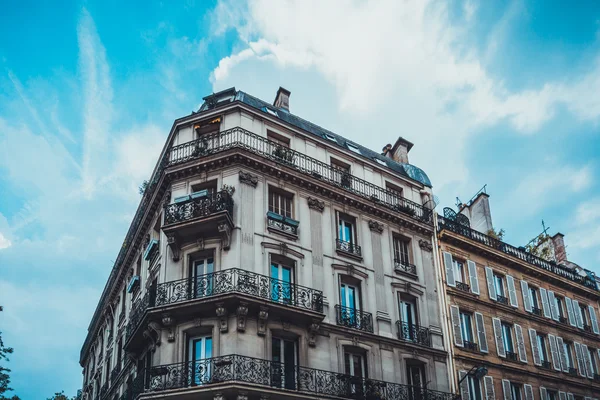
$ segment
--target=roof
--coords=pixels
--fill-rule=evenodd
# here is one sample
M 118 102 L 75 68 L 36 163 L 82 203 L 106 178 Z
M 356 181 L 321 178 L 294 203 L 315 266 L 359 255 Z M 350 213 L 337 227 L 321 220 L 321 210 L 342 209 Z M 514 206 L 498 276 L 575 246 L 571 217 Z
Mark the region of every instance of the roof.
M 359 149 L 360 153 L 359 155 L 372 161 L 376 161 L 381 165 L 385 165 L 396 173 L 418 182 L 428 187 L 432 187 L 431 181 L 423 170 L 411 164 L 397 162 L 390 158 L 347 139 L 335 133 L 299 117 L 282 108 L 277 108 L 269 103 L 257 98 L 242 91 L 236 91 L 235 88 L 230 88 L 203 98 L 204 102 L 199 111 L 203 111 L 209 109 L 209 104 L 219 106 L 229 102 L 238 101 L 267 114 L 277 117 L 283 121 L 302 130 L 318 137 L 326 140 L 346 150 L 351 150 L 347 144 Z

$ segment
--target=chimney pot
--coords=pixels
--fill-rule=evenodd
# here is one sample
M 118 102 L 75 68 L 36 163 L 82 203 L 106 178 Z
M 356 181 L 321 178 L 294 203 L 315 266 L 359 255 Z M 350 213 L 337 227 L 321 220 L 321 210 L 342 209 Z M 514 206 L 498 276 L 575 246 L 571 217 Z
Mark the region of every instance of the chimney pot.
M 401 163 L 409 163 L 408 158 L 408 153 L 413 146 L 413 143 L 401 137 L 399 137 L 395 143 L 391 148 L 387 145 L 384 149 L 384 154 L 391 158 L 395 161 Z

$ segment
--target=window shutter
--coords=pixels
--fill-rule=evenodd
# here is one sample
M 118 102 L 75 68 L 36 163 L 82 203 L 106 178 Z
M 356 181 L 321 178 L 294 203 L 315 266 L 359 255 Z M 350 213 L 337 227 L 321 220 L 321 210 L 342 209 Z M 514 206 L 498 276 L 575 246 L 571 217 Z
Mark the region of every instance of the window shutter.
M 551 318 L 551 314 L 550 309 L 548 297 L 546 289 L 542 288 L 540 288 L 540 294 L 544 316 L 548 318 Z
M 506 278 L 508 289 L 509 299 L 511 306 L 517 308 L 518 306 L 518 300 L 516 292 L 515 284 L 513 276 L 507 275 Z
M 528 384 L 524 384 L 525 400 L 534 400 L 534 397 L 532 385 Z
M 459 347 L 464 347 L 464 340 L 462 335 L 461 322 L 460 316 L 459 307 L 454 305 L 450 305 L 452 325 L 453 325 L 454 341 L 455 345 Z
M 576 320 L 572 301 L 569 297 L 565 297 L 566 308 L 567 308 L 568 319 L 571 326 L 576 326 Z
M 577 300 L 573 300 L 573 307 L 575 315 L 576 323 L 577 327 L 581 329 L 583 329 L 583 319 L 581 313 L 581 308 L 579 307 L 579 303 Z
M 575 400 L 573 393 L 569 393 L 568 391 L 567 395 L 567 399 L 570 400 Z
M 502 383 L 504 400 L 512 400 L 511 389 L 510 381 L 503 378 Z
M 485 390 L 486 400 L 495 400 L 495 393 L 493 381 L 493 377 L 489 376 L 485 376 L 484 379 L 484 384 Z
M 484 321 L 484 317 L 481 313 L 475 312 L 475 319 L 477 332 L 477 336 L 479 344 L 479 348 L 481 352 L 486 353 L 489 351 L 487 342 L 487 338 Z
M 470 280 L 471 292 L 478 295 L 480 294 L 478 277 L 477 272 L 477 267 L 474 261 L 468 260 L 467 262 L 468 266 L 469 276 Z
M 493 301 L 497 300 L 497 296 L 496 291 L 494 284 L 493 277 L 493 272 L 491 268 L 489 267 L 485 267 L 486 274 L 486 278 L 489 296 Z
M 499 318 L 492 318 L 496 345 L 497 351 L 498 356 L 502 357 L 506 357 L 506 355 L 502 334 L 502 329 L 501 322 Z
M 559 400 L 567 400 L 566 392 L 559 391 Z
M 452 256 L 449 252 L 444 252 L 443 255 L 445 265 L 446 275 L 446 282 L 448 286 L 454 287 L 456 286 L 456 282 L 454 274 L 453 261 Z
M 519 324 L 514 324 L 515 330 L 517 345 L 518 352 L 520 361 L 523 362 L 527 363 L 527 358 L 526 349 L 524 341 L 524 337 L 523 333 L 522 328 Z
M 521 285 L 522 295 L 523 299 L 524 307 L 527 312 L 532 312 L 532 298 L 531 300 L 527 281 L 522 280 L 520 281 Z
M 588 378 L 592 378 L 594 377 L 593 372 L 592 360 L 591 359 L 589 349 L 587 345 L 583 344 L 581 344 L 581 350 L 583 354 L 583 358 L 585 363 L 587 376 Z
M 591 323 L 592 329 L 595 334 L 600 334 L 600 329 L 595 309 L 592 305 L 588 305 L 588 309 L 590 316 Z
M 565 350 L 563 338 L 561 337 L 556 336 L 556 342 L 559 354 L 563 372 L 568 372 L 569 370 L 567 359 L 567 355 Z
M 539 366 L 541 366 L 541 357 L 539 349 L 537 342 L 537 333 L 535 329 L 530 328 L 528 331 L 529 331 L 530 342 L 531 346 L 534 365 Z
M 552 319 L 553 319 L 557 321 L 559 320 L 559 315 L 558 308 L 556 302 L 555 295 L 553 291 L 548 290 L 548 299 L 550 307 L 551 315 Z
M 582 347 L 581 349 L 581 344 L 577 342 L 574 342 L 574 346 L 576 355 L 577 362 L 578 372 L 580 376 L 586 376 L 585 370 L 585 366 L 583 356 Z
M 561 365 L 560 358 L 557 347 L 556 337 L 552 334 L 548 334 L 548 340 L 550 344 L 551 356 L 554 369 L 560 371 L 561 369 Z
M 545 387 L 540 387 L 540 400 L 547 400 L 547 391 Z
M 463 380 L 462 381 L 460 385 L 461 398 L 464 399 L 470 399 L 470 393 L 468 381 L 468 378 L 466 378 L 467 372 L 463 370 L 459 370 L 459 380 Z

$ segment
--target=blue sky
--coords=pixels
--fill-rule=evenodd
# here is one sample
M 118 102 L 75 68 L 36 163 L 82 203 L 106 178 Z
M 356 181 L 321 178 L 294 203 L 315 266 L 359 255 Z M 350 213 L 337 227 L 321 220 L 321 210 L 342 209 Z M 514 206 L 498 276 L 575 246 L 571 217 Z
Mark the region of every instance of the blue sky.
M 62 1 L 60 6 L 34 1 L 5 2 L 0 17 L 0 302 L 5 308 L 0 323 L 6 343 L 14 347 L 12 385 L 22 399 L 41 399 L 60 389 L 72 394 L 82 385 L 78 354 L 98 298 L 140 198 L 136 188 L 150 173 L 174 119 L 196 110 L 205 94 L 233 86 L 270 101 L 280 85 L 291 90 L 291 111 L 376 150 L 402 135 L 415 143 L 409 159 L 428 173 L 443 206 L 454 204 L 457 196 L 465 201 L 487 183 L 495 226 L 506 230 L 507 242 L 522 245 L 541 231 L 542 218 L 553 232 L 564 232 L 570 259 L 600 274 L 600 136 L 598 132 L 600 106 L 600 4 L 582 1 L 574 8 L 557 1 L 468 2 L 366 1 L 180 1 L 176 7 L 169 2 L 124 2 L 111 1 Z

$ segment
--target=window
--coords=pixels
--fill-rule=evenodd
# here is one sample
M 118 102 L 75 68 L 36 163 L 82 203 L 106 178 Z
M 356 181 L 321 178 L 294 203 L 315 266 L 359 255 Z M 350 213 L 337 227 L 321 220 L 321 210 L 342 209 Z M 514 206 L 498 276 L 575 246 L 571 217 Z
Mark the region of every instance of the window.
M 267 131 L 267 138 L 281 146 L 288 148 L 290 147 L 290 139 L 282 135 L 269 131 Z
M 217 180 L 211 180 L 211 181 L 203 183 L 194 184 L 190 186 L 191 191 L 190 198 L 193 199 L 202 198 L 204 197 L 213 198 L 217 191 Z M 160 226 L 159 229 L 160 231 Z
M 337 143 L 337 142 L 336 138 L 332 135 L 328 133 L 324 133 L 324 138 L 326 138 L 326 139 L 331 141 Z
M 597 350 L 590 347 L 588 348 L 590 363 L 591 361 L 592 373 L 595 375 L 600 375 L 600 373 L 598 367 L 598 363 L 597 363 L 595 354 L 597 353 L 600 355 Z
M 558 400 L 558 393 L 555 391 L 547 390 L 547 400 Z
M 542 364 L 544 367 L 544 363 L 548 363 L 548 368 L 549 366 L 549 360 L 547 351 L 546 340 L 545 335 L 538 333 L 536 334 L 537 346 L 539 351 L 540 357 Z
M 513 353 L 514 355 L 514 350 L 512 332 L 512 325 L 508 324 L 509 323 L 502 322 L 502 332 L 504 347 L 507 354 L 507 357 L 509 357 L 508 353 Z
M 534 287 L 528 285 L 529 293 L 532 305 L 532 311 L 533 309 L 535 314 L 536 312 L 540 310 L 538 294 L 538 289 Z
M 351 310 L 360 310 L 361 306 L 360 291 L 359 282 L 349 277 L 343 276 L 341 279 L 340 292 L 341 306 Z
M 193 281 L 191 289 L 192 291 L 192 298 L 199 298 L 212 295 L 213 283 L 214 278 L 213 274 L 214 270 L 214 258 L 211 256 L 200 256 L 190 256 L 190 275 Z
M 355 244 L 355 237 L 356 233 L 355 230 L 356 222 L 355 218 L 345 214 L 339 213 L 338 218 L 338 238 L 340 241 L 352 244 Z
M 425 386 L 427 382 L 425 378 L 425 371 L 424 364 L 416 360 L 407 360 L 407 381 L 411 388 L 420 388 Z M 419 398 L 417 394 L 417 396 L 412 396 L 409 398 L 414 399 Z
M 191 373 L 188 379 L 190 385 L 201 385 L 210 382 L 211 378 L 211 362 L 206 360 L 212 358 L 212 337 L 208 336 L 191 337 L 188 342 L 188 360 L 193 364 L 191 367 Z
M 366 353 L 358 349 L 350 348 L 344 348 L 344 363 L 345 373 L 355 378 L 350 380 L 349 391 L 349 397 L 362 397 L 364 391 L 363 379 L 367 377 L 368 373 L 367 370 Z
M 399 303 L 400 321 L 401 325 L 400 330 L 401 339 L 413 341 L 418 339 L 416 326 L 418 326 L 418 319 L 417 314 L 416 299 L 412 296 L 404 294 L 399 294 Z
M 393 238 L 394 256 L 394 262 L 407 266 L 410 264 L 409 249 L 410 240 L 396 235 L 395 234 Z
M 394 205 L 401 203 L 401 199 L 403 198 L 403 189 L 388 182 L 386 182 L 386 189 L 388 193 L 388 202 Z
M 355 145 L 349 142 L 346 142 L 348 149 L 355 153 L 360 154 L 362 154 L 361 153 L 358 147 Z
M 497 296 L 505 297 L 506 292 L 505 294 L 504 276 L 494 273 L 493 277 L 494 279 L 494 284 L 496 291 Z
M 385 161 L 378 158 L 374 158 L 375 161 L 379 164 L 383 166 L 386 166 L 387 168 L 387 163 Z
M 266 106 L 262 108 L 263 111 L 268 113 L 274 116 L 278 117 L 278 115 L 276 111 Z
M 469 375 L 467 379 L 469 390 L 469 400 L 482 400 L 482 394 L 480 380 L 471 375 Z
M 582 320 L 584 327 L 589 326 L 590 326 L 589 320 L 587 317 L 588 306 L 587 305 L 579 304 L 580 312 L 581 312 Z
M 555 301 L 556 305 L 559 315 L 560 319 L 565 318 L 563 305 L 564 303 L 564 299 L 558 296 L 555 296 Z
M 460 311 L 461 328 L 463 340 L 474 344 L 473 331 L 472 314 Z M 465 345 L 468 346 L 468 344 Z
M 564 351 L 566 355 L 567 365 L 568 368 L 574 368 L 573 355 L 572 357 L 571 347 L 572 347 L 571 343 L 567 342 L 568 341 L 563 341 L 563 345 Z
M 453 263 L 454 275 L 456 282 L 464 282 L 464 263 L 461 261 L 457 260 L 453 258 Z
M 293 269 L 292 262 L 280 256 L 272 255 L 271 264 L 271 299 L 276 302 L 281 302 L 287 304 L 291 304 L 293 297 Z
M 125 314 L 126 308 L 126 293 L 127 287 L 125 284 L 121 297 L 121 310 L 120 314 L 122 317 L 120 318 L 123 318 Z
M 522 386 L 518 384 L 512 382 L 510 383 L 511 395 L 511 400 L 522 400 Z
M 269 187 L 269 211 L 285 217 L 292 218 L 293 216 L 293 195 L 289 193 L 275 189 L 277 188 Z
M 296 340 L 286 339 L 285 338 L 273 337 L 271 350 L 272 350 L 273 371 L 272 382 L 273 386 L 278 387 L 295 390 L 296 386 L 296 366 L 298 363 L 298 348 Z

